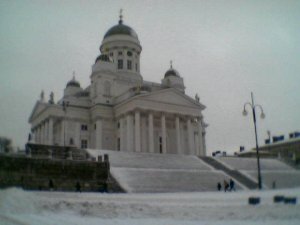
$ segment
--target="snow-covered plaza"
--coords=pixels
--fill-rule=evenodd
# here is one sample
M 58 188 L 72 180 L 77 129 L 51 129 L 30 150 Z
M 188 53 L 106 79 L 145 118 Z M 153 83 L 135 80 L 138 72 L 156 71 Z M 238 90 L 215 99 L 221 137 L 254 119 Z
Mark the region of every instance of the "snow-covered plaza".
M 300 204 L 290 205 L 282 203 L 273 204 L 273 197 L 276 195 L 281 195 L 300 198 L 300 189 L 289 189 L 261 191 L 216 192 L 173 193 L 155 194 L 112 194 L 90 193 L 54 192 L 24 191 L 20 189 L 13 188 L 0 191 L 0 225 L 7 225 L 97 225 L 141 225 L 139 224 L 148 225 L 208 225 L 213 224 L 224 225 L 265 224 L 280 225 L 285 224 L 298 225 L 300 221 Z M 256 196 L 261 198 L 261 203 L 255 206 L 247 204 L 249 196 Z

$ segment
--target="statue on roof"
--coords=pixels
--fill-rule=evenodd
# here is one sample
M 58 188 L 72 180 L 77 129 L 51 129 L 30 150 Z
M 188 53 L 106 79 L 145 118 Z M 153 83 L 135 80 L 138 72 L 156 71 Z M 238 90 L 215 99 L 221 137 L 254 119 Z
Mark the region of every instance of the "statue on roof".
M 196 92 L 195 99 L 197 102 L 200 102 L 200 99 L 197 93 Z
M 40 101 L 43 102 L 44 102 L 44 91 L 42 89 L 40 96 Z
M 47 101 L 51 104 L 54 104 L 54 94 L 55 93 L 51 92 L 49 97 L 49 101 Z

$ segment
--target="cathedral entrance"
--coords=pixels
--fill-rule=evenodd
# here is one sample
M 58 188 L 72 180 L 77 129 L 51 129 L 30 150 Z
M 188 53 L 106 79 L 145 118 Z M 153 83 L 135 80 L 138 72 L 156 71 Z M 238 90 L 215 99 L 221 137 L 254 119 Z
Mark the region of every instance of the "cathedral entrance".
M 162 138 L 163 137 L 159 136 L 159 153 L 162 154 Z

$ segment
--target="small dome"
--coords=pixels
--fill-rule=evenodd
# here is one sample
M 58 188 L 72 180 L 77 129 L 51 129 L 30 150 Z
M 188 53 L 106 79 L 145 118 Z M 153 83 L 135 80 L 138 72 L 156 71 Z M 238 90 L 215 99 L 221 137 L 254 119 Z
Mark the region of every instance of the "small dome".
M 173 69 L 172 62 L 171 60 L 170 63 L 170 69 L 166 71 L 164 78 L 165 76 L 165 78 L 171 76 L 180 77 L 179 72 L 177 70 Z
M 72 80 L 71 80 L 67 83 L 66 87 L 79 87 L 80 89 L 80 83 L 79 82 L 75 80 L 75 76 L 73 76 Z
M 180 77 L 179 73 L 177 72 L 179 71 L 174 70 L 176 69 L 171 68 L 166 72 L 164 77 L 167 78 L 165 77 L 173 76 Z
M 102 54 L 100 55 L 96 58 L 95 63 L 100 60 L 101 61 L 108 62 L 112 62 L 112 61 L 108 55 Z
M 119 24 L 112 27 L 108 30 L 104 36 L 104 39 L 111 36 L 116 35 L 127 35 L 132 37 L 138 39 L 137 33 L 130 27 L 126 25 L 124 25 L 122 20 L 120 18 L 119 23 Z

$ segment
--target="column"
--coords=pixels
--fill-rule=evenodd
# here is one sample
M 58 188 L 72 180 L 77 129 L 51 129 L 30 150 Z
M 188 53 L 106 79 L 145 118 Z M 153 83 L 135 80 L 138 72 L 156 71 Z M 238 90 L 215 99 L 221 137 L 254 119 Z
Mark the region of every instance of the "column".
M 96 122 L 96 149 L 102 149 L 102 135 L 103 137 L 102 132 L 103 134 L 102 129 L 102 119 L 98 119 Z
M 129 113 L 126 117 L 127 127 L 127 151 L 133 151 L 133 116 L 130 114 Z
M 149 145 L 149 151 L 150 153 L 154 153 L 154 136 L 153 121 L 153 113 L 151 112 L 149 112 L 148 119 L 148 125 L 149 133 L 148 131 Z
M 167 153 L 166 138 L 166 123 L 165 116 L 163 113 L 161 119 L 162 135 L 162 151 L 163 153 Z
M 48 127 L 48 143 L 49 145 L 53 145 L 53 119 L 51 118 L 49 118 Z
M 31 139 L 31 143 L 36 143 L 36 129 L 32 129 L 31 136 L 32 134 Z
M 140 120 L 140 113 L 137 109 L 135 112 L 135 151 L 137 152 L 141 152 L 141 137 Z
M 175 121 L 176 125 L 175 123 L 176 128 L 176 132 L 177 146 L 177 154 L 182 154 L 181 148 L 181 144 L 180 129 L 180 119 L 178 115 L 177 115 L 175 120 L 177 121 Z
M 61 133 L 60 131 L 61 135 L 60 142 L 61 142 L 61 146 L 65 146 L 65 121 L 63 120 L 61 120 Z
M 189 154 L 195 154 L 194 150 L 193 139 L 194 139 L 193 134 L 191 123 L 191 118 L 187 118 L 187 128 L 188 138 L 188 142 Z
M 203 143 L 202 128 L 202 122 L 200 118 L 198 120 L 198 130 L 199 142 L 198 142 L 199 144 L 198 155 L 202 156 L 206 156 L 204 154 Z
M 40 124 L 37 128 L 37 133 L 38 133 L 37 137 L 38 141 L 38 144 L 41 144 L 41 126 Z
M 123 117 L 121 117 L 119 121 L 120 125 L 120 151 L 125 151 L 126 147 L 125 142 L 125 122 Z
M 45 130 L 44 127 L 44 123 L 41 123 L 41 144 L 44 144 L 44 140 L 45 138 L 44 133 L 45 135 L 44 130 Z
M 74 142 L 75 140 L 75 145 L 79 148 L 81 148 L 81 134 L 80 136 L 81 132 L 81 124 L 80 122 L 76 122 L 76 127 L 75 138 Z
M 203 155 L 206 156 L 206 144 L 205 137 L 206 133 L 203 129 L 202 135 L 203 149 Z
M 48 121 L 45 121 L 44 126 L 44 144 L 47 145 L 49 144 L 48 139 L 48 133 L 49 135 L 48 128 Z

